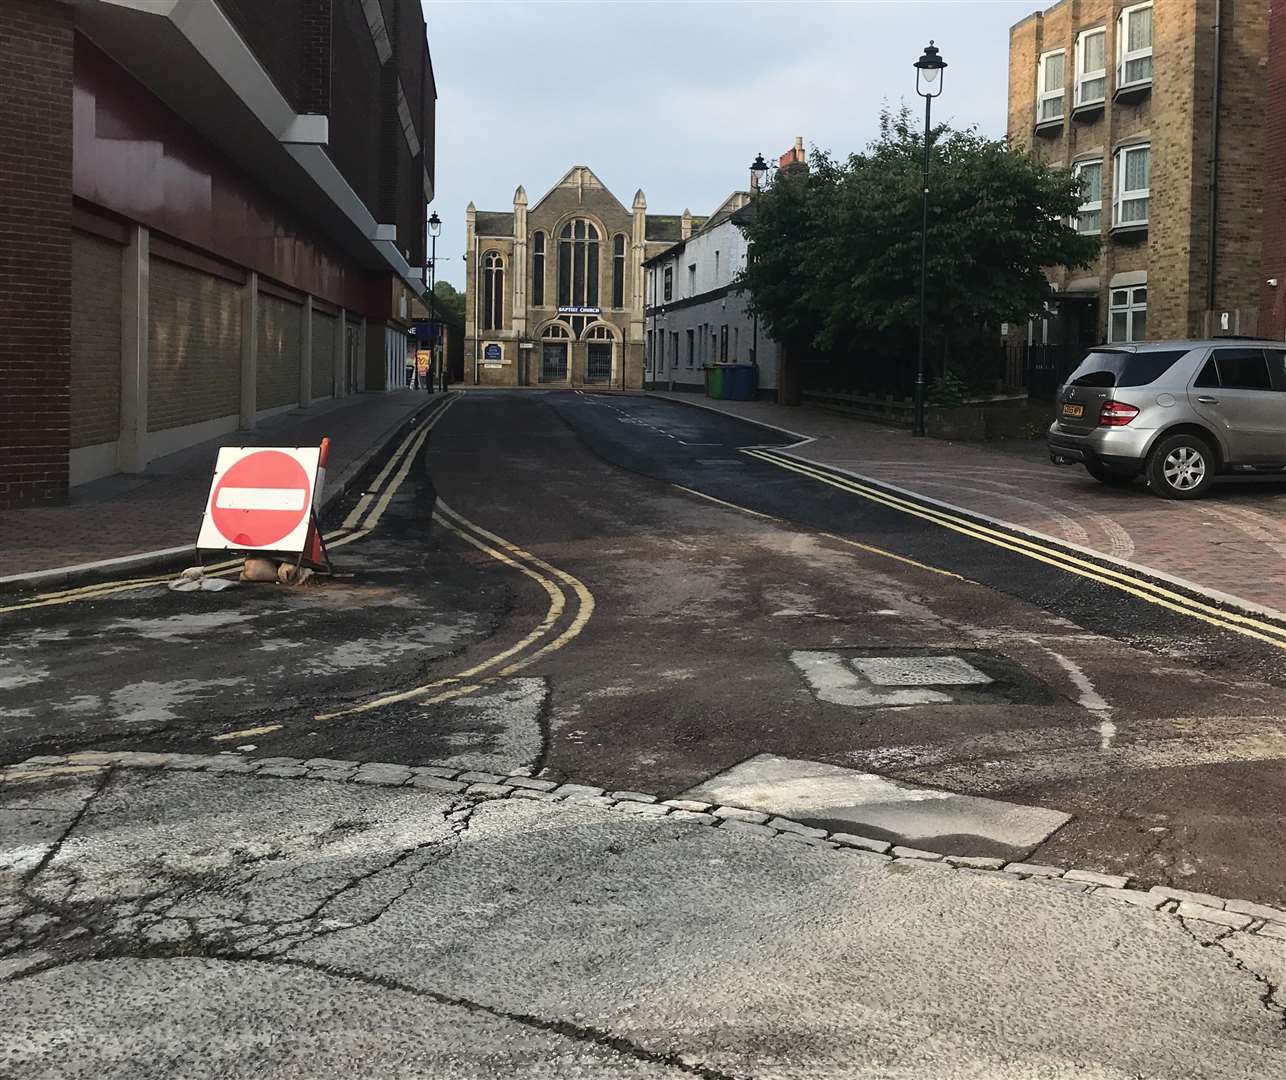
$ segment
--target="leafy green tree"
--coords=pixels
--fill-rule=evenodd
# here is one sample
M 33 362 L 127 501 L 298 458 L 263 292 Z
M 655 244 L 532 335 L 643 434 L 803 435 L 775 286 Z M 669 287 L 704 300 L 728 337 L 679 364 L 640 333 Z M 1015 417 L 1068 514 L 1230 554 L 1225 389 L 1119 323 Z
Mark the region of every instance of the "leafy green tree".
M 448 281 L 436 281 L 434 285 L 433 294 L 437 315 L 452 324 L 463 325 L 464 321 L 465 301 L 464 294 L 455 289 Z
M 759 198 L 744 228 L 753 250 L 740 279 L 767 330 L 797 355 L 820 351 L 841 362 L 859 385 L 909 386 L 918 334 L 923 137 L 905 110 L 882 113 L 880 136 L 863 152 L 840 161 L 814 150 L 807 170 L 785 169 Z M 1070 224 L 1080 202 L 1078 182 L 1065 170 L 1052 169 L 1001 141 L 943 126 L 935 129 L 931 148 L 928 241 L 927 347 L 932 368 L 941 376 L 950 366 L 984 379 L 976 368 L 994 359 L 999 323 L 1020 320 L 1039 310 L 1051 291 L 1043 268 L 1085 266 L 1095 258 L 1098 240 L 1080 235 Z

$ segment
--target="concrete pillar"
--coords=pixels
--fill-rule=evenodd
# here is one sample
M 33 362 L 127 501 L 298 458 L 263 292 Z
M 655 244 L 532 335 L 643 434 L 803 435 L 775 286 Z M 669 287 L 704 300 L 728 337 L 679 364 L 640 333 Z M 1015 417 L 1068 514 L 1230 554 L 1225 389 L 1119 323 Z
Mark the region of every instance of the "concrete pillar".
M 149 230 L 140 226 L 132 226 L 122 260 L 120 433 L 117 452 L 117 466 L 121 472 L 142 472 L 147 464 L 149 353 Z
M 313 299 L 311 295 L 307 295 L 304 300 L 301 312 L 301 336 L 299 386 L 300 407 L 307 407 L 310 403 L 313 395 L 312 380 L 313 332 Z
M 247 431 L 255 427 L 257 406 L 257 330 L 259 314 L 258 287 L 258 274 L 249 270 L 242 294 L 242 327 L 240 405 L 240 428 Z
M 356 392 L 364 392 L 366 388 L 366 363 L 368 328 L 367 320 L 363 316 L 359 322 L 358 341 L 358 353 L 354 365 L 354 388 Z
M 527 197 L 524 189 L 521 185 L 516 189 L 513 203 L 514 221 L 514 244 L 511 270 L 513 283 L 511 324 L 514 334 L 521 339 L 527 335 L 527 284 L 529 269 L 527 231 Z
M 336 347 L 333 360 L 334 397 L 339 398 L 347 396 L 346 374 L 346 363 L 348 344 L 348 333 L 347 310 L 341 307 L 337 319 L 337 332 Z

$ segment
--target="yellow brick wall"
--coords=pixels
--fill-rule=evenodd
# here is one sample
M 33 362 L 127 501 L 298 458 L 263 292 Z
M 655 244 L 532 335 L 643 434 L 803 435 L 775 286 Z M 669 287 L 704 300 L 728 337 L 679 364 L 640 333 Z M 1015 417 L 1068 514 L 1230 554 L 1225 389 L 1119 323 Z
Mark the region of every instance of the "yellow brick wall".
M 1181 337 L 1205 333 L 1208 151 L 1211 105 L 1213 0 L 1153 0 L 1153 88 L 1142 96 L 1114 101 L 1118 14 L 1135 0 L 1067 0 L 1017 23 L 1010 31 L 1008 132 L 1011 144 L 1030 149 L 1047 164 L 1069 166 L 1079 158 L 1103 158 L 1104 246 L 1095 267 L 1050 276 L 1059 285 L 1071 278 L 1100 278 L 1100 325 L 1106 325 L 1108 282 L 1114 274 L 1142 269 L 1148 273 L 1150 337 Z M 1262 226 L 1263 89 L 1266 52 L 1268 0 L 1223 0 L 1224 51 L 1222 80 L 1216 310 L 1253 309 L 1256 302 Z M 1109 235 L 1114 154 L 1121 144 L 1146 139 L 1152 146 L 1149 227 L 1145 236 Z M 1101 25 L 1106 26 L 1107 100 L 1102 113 L 1072 119 L 1076 33 Z M 1040 54 L 1058 48 L 1067 49 L 1067 120 L 1059 131 L 1035 133 L 1037 72 Z
M 87 234 L 72 233 L 72 279 L 75 301 L 71 306 L 70 447 L 77 448 L 112 442 L 119 438 L 121 365 L 121 246 Z
M 334 396 L 335 351 L 338 346 L 338 321 L 336 317 L 314 309 L 312 331 L 313 336 L 312 347 L 311 392 L 314 399 Z
M 298 402 L 301 343 L 302 306 L 262 292 L 259 297 L 259 316 L 257 358 L 256 406 L 259 411 Z
M 157 431 L 235 414 L 239 411 L 241 351 L 241 288 L 233 282 L 154 257 L 150 261 L 149 328 L 148 430 Z

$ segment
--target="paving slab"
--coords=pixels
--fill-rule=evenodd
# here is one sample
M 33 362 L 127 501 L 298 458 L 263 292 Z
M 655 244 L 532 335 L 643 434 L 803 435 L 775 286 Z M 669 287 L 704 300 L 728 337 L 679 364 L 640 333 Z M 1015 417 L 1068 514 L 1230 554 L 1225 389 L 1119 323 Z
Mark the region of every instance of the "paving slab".
M 909 846 L 962 855 L 1000 856 L 1032 850 L 1071 818 L 1059 811 L 910 785 L 875 774 L 819 762 L 759 754 L 682 793 L 681 798 L 728 804 L 760 812 L 820 823 L 829 828 L 901 841 Z

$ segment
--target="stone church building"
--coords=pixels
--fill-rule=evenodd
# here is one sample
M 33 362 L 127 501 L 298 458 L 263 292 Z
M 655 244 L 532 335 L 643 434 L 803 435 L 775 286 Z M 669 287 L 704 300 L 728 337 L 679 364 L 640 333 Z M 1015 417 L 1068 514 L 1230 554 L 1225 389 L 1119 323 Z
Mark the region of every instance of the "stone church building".
M 627 209 L 586 166 L 575 166 L 542 198 L 530 208 L 523 186 L 515 191 L 512 212 L 478 211 L 471 202 L 466 212 L 467 264 L 464 381 L 469 384 L 505 386 L 586 386 L 642 388 L 644 372 L 644 260 L 687 238 L 702 221 L 685 210 L 682 215 L 649 215 L 641 189 Z

